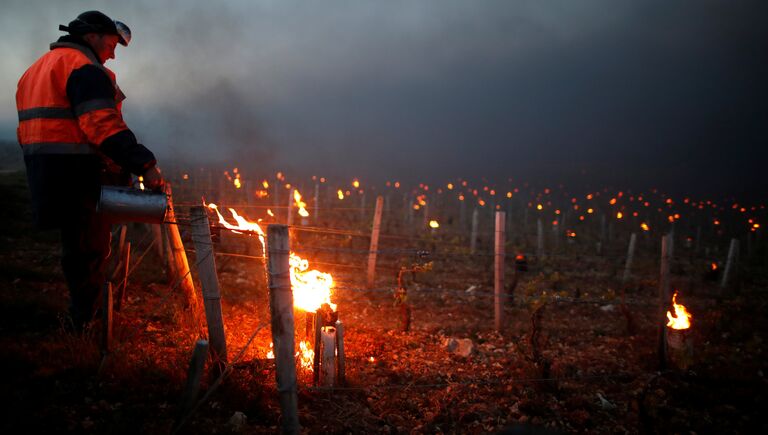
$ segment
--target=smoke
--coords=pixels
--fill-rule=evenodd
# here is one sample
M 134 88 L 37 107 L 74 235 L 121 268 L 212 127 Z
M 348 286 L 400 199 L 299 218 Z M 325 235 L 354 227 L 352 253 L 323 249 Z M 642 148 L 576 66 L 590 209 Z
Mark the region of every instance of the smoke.
M 1 90 L 0 125 L 14 125 L 13 85 L 24 70 L 58 34 L 55 26 L 95 7 L 130 25 L 135 36 L 129 48 L 118 48 L 117 59 L 109 63 L 127 95 L 123 115 L 138 137 L 163 160 L 188 164 L 237 163 L 242 169 L 266 173 L 277 169 L 330 176 L 359 176 L 372 180 L 441 181 L 452 177 L 529 180 L 545 183 L 580 183 L 649 186 L 707 193 L 761 192 L 767 187 L 758 162 L 764 161 L 768 110 L 766 51 L 768 31 L 762 23 L 767 7 L 761 2 L 724 3 L 715 1 L 626 3 L 598 0 L 582 2 L 496 1 L 470 2 L 457 0 L 300 2 L 296 1 L 156 2 L 141 0 L 130 2 L 9 2 L 1 19 L 7 36 L 0 44 L 5 63 L 0 73 L 5 86 Z

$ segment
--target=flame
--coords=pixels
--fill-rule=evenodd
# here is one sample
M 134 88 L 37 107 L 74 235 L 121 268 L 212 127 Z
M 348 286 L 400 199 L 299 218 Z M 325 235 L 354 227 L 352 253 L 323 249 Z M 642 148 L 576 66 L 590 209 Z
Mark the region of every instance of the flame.
M 295 353 L 295 357 L 297 357 L 301 367 L 307 370 L 313 370 L 314 351 L 311 347 L 307 341 L 302 340 L 299 344 L 299 350 Z M 274 359 L 275 357 L 273 347 L 273 343 L 269 344 L 270 349 L 267 353 L 267 359 Z
M 344 193 L 340 188 L 337 192 L 337 195 L 339 200 L 343 200 L 344 198 Z
M 236 233 L 248 232 L 252 233 L 256 233 L 262 245 L 262 250 L 266 256 L 265 249 L 266 244 L 265 241 L 265 234 L 258 224 L 259 223 L 248 221 L 237 213 L 234 209 L 230 208 L 228 209 L 237 223 L 237 225 L 233 225 L 226 221 L 218 209 L 217 204 L 211 203 L 207 207 L 217 212 L 220 224 L 226 228 L 231 230 Z
M 310 346 L 308 342 L 302 340 L 299 344 L 299 350 L 296 354 L 296 358 L 298 356 L 301 367 L 308 370 L 313 370 L 314 350 Z
M 669 321 L 666 326 L 676 330 L 681 330 L 690 328 L 690 320 L 692 316 L 687 310 L 685 306 L 676 303 L 676 297 L 678 293 L 676 291 L 673 296 L 672 301 L 675 312 L 674 316 L 667 310 L 667 317 Z
M 189 175 L 185 173 L 185 175 L 184 173 L 182 177 L 184 180 L 188 180 L 189 179 Z
M 332 303 L 330 299 L 333 282 L 332 275 L 314 270 L 309 270 L 309 261 L 291 252 L 289 258 L 290 276 L 293 293 L 294 307 L 309 312 L 316 312 L 324 304 L 328 304 L 335 312 L 337 305 Z M 220 213 L 216 204 L 209 204 L 208 208 L 215 210 L 219 218 L 219 223 L 226 228 L 237 233 L 248 232 L 257 234 L 262 245 L 262 250 L 265 256 L 265 234 L 257 223 L 248 221 L 231 208 L 228 209 L 238 225 L 229 224 Z
M 269 184 L 267 180 L 263 180 L 262 183 L 262 185 L 264 189 L 268 189 L 269 188 Z
M 644 222 L 640 225 L 643 231 L 649 231 L 650 228 L 649 227 L 647 223 Z
M 371 356 L 368 359 L 368 361 L 372 363 L 375 362 L 375 357 Z
M 336 311 L 336 304 L 333 304 L 330 299 L 333 280 L 332 275 L 315 270 L 309 270 L 309 262 L 294 253 L 290 253 L 290 275 L 294 299 L 294 307 L 309 312 L 316 312 L 326 302 L 332 310 Z
M 239 173 L 235 179 L 234 179 L 233 183 L 235 187 L 235 188 L 239 189 L 242 187 L 239 176 Z
M 714 271 L 718 269 L 718 267 L 716 263 L 714 262 L 712 263 L 711 264 L 711 270 Z
M 623 213 L 621 212 L 617 212 L 617 216 L 616 214 L 617 219 L 622 219 L 623 217 Z
M 434 229 L 439 228 L 440 225 L 439 224 L 437 220 L 430 220 L 429 225 L 430 227 Z
M 302 197 L 298 189 L 294 189 L 294 198 L 295 204 L 299 209 L 298 214 L 303 217 L 308 217 L 309 215 L 305 207 L 306 207 L 306 203 L 302 201 Z
M 141 190 L 145 190 L 145 188 L 143 182 L 143 176 L 138 176 L 139 185 L 139 189 Z
M 357 179 L 356 179 L 352 182 L 352 186 L 357 189 L 358 187 L 359 189 L 360 183 Z
M 275 216 L 273 212 L 272 213 L 271 209 L 267 209 L 267 214 L 272 217 L 274 217 Z

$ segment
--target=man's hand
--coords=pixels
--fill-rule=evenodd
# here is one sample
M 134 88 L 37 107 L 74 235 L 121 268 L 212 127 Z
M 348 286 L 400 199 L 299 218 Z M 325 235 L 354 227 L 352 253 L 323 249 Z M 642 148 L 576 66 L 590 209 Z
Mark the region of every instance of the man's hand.
M 159 169 L 157 166 L 153 166 L 153 167 L 147 170 L 143 175 L 143 182 L 146 188 L 153 191 L 158 192 L 163 192 L 164 190 L 165 182 L 163 178 Z

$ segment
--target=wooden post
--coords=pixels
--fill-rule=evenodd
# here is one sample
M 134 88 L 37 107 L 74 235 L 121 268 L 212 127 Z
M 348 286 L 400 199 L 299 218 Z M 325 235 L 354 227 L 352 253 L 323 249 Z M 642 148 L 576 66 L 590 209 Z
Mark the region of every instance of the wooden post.
M 372 230 L 368 260 L 367 277 L 367 285 L 369 289 L 374 288 L 375 278 L 375 273 L 379 236 L 381 224 L 383 207 L 383 196 L 377 196 L 376 205 Z
M 131 243 L 127 242 L 125 245 L 123 256 L 123 260 L 121 264 L 123 268 L 122 278 L 122 282 L 118 288 L 118 292 L 117 297 L 115 303 L 115 311 L 121 311 L 127 289 L 127 284 L 130 267 Z
M 169 283 L 173 282 L 176 275 L 176 265 L 174 259 L 173 252 L 171 248 L 170 239 L 170 235 L 169 230 L 164 225 L 162 228 L 162 236 L 163 234 L 162 242 L 164 245 L 164 251 L 165 255 L 164 260 L 164 265 L 166 269 L 166 275 Z
M 292 211 L 294 200 L 294 192 L 294 188 L 290 189 L 288 194 L 287 211 L 286 224 L 289 226 L 293 225 L 293 209 Z
M 320 193 L 320 183 L 316 181 L 314 188 L 314 215 L 313 217 L 316 225 L 319 221 L 320 198 L 319 191 Z
M 274 182 L 273 191 L 273 199 L 275 219 L 276 221 L 280 220 L 279 212 L 280 214 L 279 196 L 279 192 L 281 181 L 276 178 Z
M 504 303 L 503 299 L 505 295 L 504 289 L 505 267 L 505 212 L 497 211 L 495 214 L 495 232 L 494 277 L 494 324 L 497 332 L 501 332 L 503 320 L 503 309 Z
M 659 310 L 657 322 L 659 322 L 658 347 L 659 367 L 660 371 L 666 369 L 668 356 L 667 342 L 666 313 L 671 303 L 670 292 L 670 259 L 669 255 L 670 249 L 670 239 L 668 235 L 662 236 L 662 245 L 659 288 Z
M 737 238 L 732 238 L 730 244 L 727 259 L 726 265 L 721 282 L 720 286 L 724 289 L 733 281 L 736 274 L 738 258 L 739 248 L 739 242 Z
M 181 397 L 178 415 L 180 418 L 187 415 L 193 408 L 200 388 L 200 384 L 205 363 L 208 352 L 209 345 L 208 341 L 201 339 L 196 341 L 192 356 L 189 364 L 186 383 Z
M 460 231 L 463 232 L 466 230 L 466 200 L 459 200 L 459 204 L 460 208 L 459 213 L 459 221 Z
M 120 228 L 119 235 L 117 251 L 116 250 L 117 254 L 118 255 L 122 254 L 124 245 L 126 239 L 127 227 L 124 223 Z
M 157 254 L 160 259 L 164 258 L 164 251 L 163 253 L 164 245 L 162 242 L 162 232 L 160 224 L 149 224 L 150 230 L 152 231 L 155 248 Z
M 631 235 L 629 244 L 628 249 L 624 273 L 622 278 L 622 282 L 625 283 L 628 281 L 631 275 L 631 269 L 633 261 L 636 244 L 636 233 L 632 232 Z
M 208 329 L 208 333 L 210 344 L 210 354 L 217 377 L 223 370 L 227 362 L 227 350 L 221 305 L 221 297 L 215 262 L 208 217 L 205 206 L 195 206 L 190 209 L 192 239 L 194 243 L 196 252 L 196 262 L 202 289 L 203 302 Z
M 170 183 L 166 183 L 166 193 L 168 196 L 168 210 L 166 216 L 166 228 L 169 234 L 171 248 L 174 257 L 176 276 L 174 281 L 181 280 L 181 288 L 186 297 L 188 307 L 195 313 L 199 313 L 199 303 L 195 292 L 194 285 L 190 271 L 186 254 L 179 231 L 172 202 L 172 191 Z
M 479 216 L 479 212 L 477 207 L 475 207 L 472 214 L 472 218 L 470 238 L 470 254 L 475 254 L 476 250 L 477 243 Z
M 267 226 L 268 270 L 268 281 L 272 336 L 276 366 L 276 380 L 282 415 L 282 433 L 299 434 L 300 428 L 298 416 L 297 385 L 295 358 L 293 297 L 290 279 L 289 256 L 290 251 L 288 230 L 288 226 L 272 224 Z
M 422 208 L 423 218 L 422 231 L 428 230 L 429 228 L 429 204 L 425 204 Z
M 541 218 L 537 218 L 537 257 L 539 258 L 543 257 L 544 253 L 544 241 L 543 224 Z
M 322 372 L 322 386 L 334 386 L 336 383 L 336 332 L 335 328 L 331 326 L 323 327 L 321 332 L 322 348 L 323 347 L 321 368 Z
M 366 194 L 364 190 L 361 195 L 360 214 L 361 221 L 365 219 L 365 215 L 366 209 L 365 211 L 366 203 Z M 378 203 L 378 198 L 377 201 Z
M 112 285 L 110 281 L 108 281 L 103 285 L 102 312 L 102 332 L 101 351 L 102 355 L 106 355 L 111 351 L 112 343 L 112 334 L 113 330 L 112 327 L 113 313 L 112 309 L 113 305 L 113 300 Z
M 343 323 L 338 319 L 335 324 L 336 328 L 336 338 L 337 360 L 337 386 L 344 386 L 346 382 L 345 381 L 345 364 L 344 341 L 344 330 Z

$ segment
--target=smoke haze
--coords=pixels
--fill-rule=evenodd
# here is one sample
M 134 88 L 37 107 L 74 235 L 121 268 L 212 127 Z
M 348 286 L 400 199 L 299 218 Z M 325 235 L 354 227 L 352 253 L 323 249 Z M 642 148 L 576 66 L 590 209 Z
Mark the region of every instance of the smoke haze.
M 97 9 L 130 25 L 134 36 L 130 48 L 118 47 L 116 60 L 108 62 L 127 96 L 123 114 L 136 135 L 164 161 L 188 164 L 235 163 L 245 171 L 266 173 L 276 170 L 380 180 L 440 181 L 455 177 L 603 184 L 643 188 L 653 186 L 684 192 L 764 196 L 768 108 L 768 7 L 765 2 L 665 1 L 622 2 L 608 1 L 286 1 L 107 1 L 5 1 L 2 16 L 0 134 L 12 141 L 16 122 L 14 95 L 18 77 L 62 33 L 55 30 L 85 10 Z

